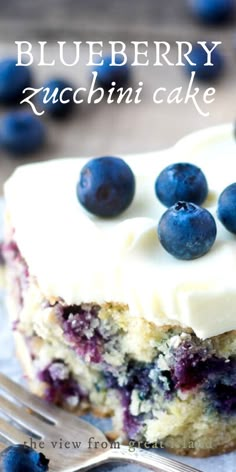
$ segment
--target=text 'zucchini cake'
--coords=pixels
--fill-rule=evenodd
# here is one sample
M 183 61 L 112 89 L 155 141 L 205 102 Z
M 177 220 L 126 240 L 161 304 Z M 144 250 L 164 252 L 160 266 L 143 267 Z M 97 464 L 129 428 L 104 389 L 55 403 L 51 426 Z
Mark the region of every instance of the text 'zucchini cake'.
M 34 392 L 50 401 L 77 412 L 90 407 L 101 414 L 114 415 L 114 429 L 124 441 L 130 439 L 162 445 L 178 453 L 201 456 L 230 451 L 236 446 L 236 236 L 225 227 L 224 215 L 217 214 L 218 198 L 225 188 L 236 181 L 236 145 L 232 124 L 194 133 L 169 150 L 124 158 L 121 162 L 129 164 L 128 187 L 123 186 L 120 202 L 114 194 L 111 212 L 102 213 L 93 197 L 86 199 L 86 192 L 96 192 L 90 188 L 93 161 L 83 158 L 54 160 L 19 167 L 5 185 L 6 211 L 6 232 L 4 250 L 8 274 L 9 308 L 12 316 L 17 348 Z M 181 198 L 168 211 L 154 193 L 161 193 L 163 185 L 155 180 L 166 167 L 175 163 L 190 163 L 200 168 L 207 181 L 206 198 L 200 207 Z M 102 202 L 110 199 L 109 186 L 104 185 L 95 196 Z M 191 215 L 207 217 L 206 224 L 190 224 Z M 97 169 L 93 186 L 106 175 Z M 171 190 L 166 183 L 164 199 L 170 197 Z M 119 215 L 111 214 L 120 205 Z M 78 184 L 82 167 L 83 179 Z M 125 197 L 129 205 L 125 210 Z M 117 179 L 116 167 L 113 177 Z

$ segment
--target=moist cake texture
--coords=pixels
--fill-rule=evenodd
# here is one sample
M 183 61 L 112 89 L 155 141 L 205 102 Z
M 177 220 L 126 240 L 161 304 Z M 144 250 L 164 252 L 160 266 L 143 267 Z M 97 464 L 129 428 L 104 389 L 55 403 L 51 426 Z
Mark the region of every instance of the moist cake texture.
M 188 162 L 196 164 L 203 170 L 209 185 L 209 195 L 204 205 L 215 217 L 218 196 L 226 186 L 234 182 L 236 147 L 233 126 L 227 125 L 196 133 L 186 138 L 170 150 L 125 158 L 135 174 L 137 190 L 133 203 L 121 216 L 106 220 L 88 214 L 77 201 L 75 189 L 80 171 L 87 159 L 66 159 L 19 167 L 5 185 L 6 207 L 6 232 L 4 250 L 7 267 L 9 310 L 12 316 L 17 348 L 33 391 L 50 401 L 76 412 L 90 408 L 100 414 L 113 416 L 115 433 L 124 441 L 131 439 L 163 445 L 181 454 L 204 456 L 232 450 L 236 444 L 236 237 L 225 230 L 219 221 L 217 241 L 208 254 L 194 261 L 179 261 L 164 251 L 158 240 L 156 226 L 165 209 L 155 197 L 154 188 L 155 179 L 162 169 L 172 162 Z

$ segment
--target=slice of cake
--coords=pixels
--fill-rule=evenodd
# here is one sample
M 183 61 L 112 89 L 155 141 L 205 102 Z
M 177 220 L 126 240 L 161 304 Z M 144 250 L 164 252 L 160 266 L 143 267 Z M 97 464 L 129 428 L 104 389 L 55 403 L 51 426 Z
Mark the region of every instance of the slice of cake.
M 12 317 L 17 349 L 33 391 L 49 401 L 78 412 L 90 408 L 97 413 L 114 416 L 114 431 L 125 441 L 132 439 L 166 447 L 180 454 L 203 456 L 230 451 L 236 447 L 236 320 L 236 236 L 225 229 L 216 216 L 217 200 L 224 188 L 236 181 L 236 145 L 232 124 L 199 132 L 186 138 L 171 150 L 124 158 L 135 178 L 127 209 L 112 217 L 97 216 L 86 210 L 77 197 L 80 171 L 89 161 L 85 159 L 64 159 L 19 167 L 5 185 L 6 215 L 5 257 L 7 264 L 9 309 Z M 213 216 L 217 225 L 216 241 L 204 256 L 191 260 L 181 260 L 168 253 L 159 241 L 157 230 L 158 222 L 166 209 L 156 197 L 154 187 L 157 176 L 168 165 L 177 162 L 187 162 L 199 166 L 207 179 L 209 191 L 203 205 Z

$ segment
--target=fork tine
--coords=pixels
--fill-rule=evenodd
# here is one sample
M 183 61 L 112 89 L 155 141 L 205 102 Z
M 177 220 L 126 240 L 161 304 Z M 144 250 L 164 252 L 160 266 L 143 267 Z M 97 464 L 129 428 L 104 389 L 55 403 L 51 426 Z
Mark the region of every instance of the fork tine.
M 14 444 L 24 444 L 24 441 L 28 443 L 29 439 L 29 437 L 9 423 L 4 419 L 0 417 L 0 428 L 1 436 L 2 436 L 10 442 Z
M 10 401 L 6 398 L 0 395 L 0 410 L 5 414 L 11 419 L 11 418 L 21 426 L 27 429 L 31 433 L 35 433 L 41 437 L 45 437 L 45 435 L 50 435 L 52 428 L 42 420 L 25 411 L 23 408 L 14 403 Z
M 48 429 L 51 426 L 62 428 L 65 435 L 67 431 L 72 435 L 72 431 L 77 432 L 78 430 L 83 431 L 84 437 L 88 438 L 95 435 L 99 439 L 104 442 L 105 436 L 103 432 L 83 419 L 79 419 L 77 415 L 73 415 L 66 411 L 51 404 L 47 404 L 46 401 L 30 393 L 18 384 L 8 378 L 4 374 L 0 373 L 0 391 L 4 391 L 12 398 L 16 399 L 18 403 L 21 403 L 32 411 L 41 415 L 46 420 L 50 420 L 53 425 L 48 425 Z M 45 427 L 43 426 L 45 431 Z
M 45 401 L 34 395 L 30 393 L 25 389 L 18 384 L 14 382 L 3 374 L 0 372 L 0 388 L 9 394 L 10 396 L 14 398 L 25 406 L 39 414 L 46 419 L 51 421 L 53 423 L 58 424 L 60 420 L 67 419 L 68 417 L 66 413 L 62 410 L 51 404 L 47 404 Z

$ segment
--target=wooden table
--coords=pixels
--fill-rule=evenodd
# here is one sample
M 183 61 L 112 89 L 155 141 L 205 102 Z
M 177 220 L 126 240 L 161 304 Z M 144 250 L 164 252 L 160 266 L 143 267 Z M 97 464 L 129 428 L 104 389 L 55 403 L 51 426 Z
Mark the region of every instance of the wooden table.
M 0 190 L 4 181 L 19 163 L 42 159 L 67 156 L 74 156 L 134 153 L 164 148 L 172 145 L 185 134 L 204 127 L 234 120 L 236 111 L 235 101 L 236 53 L 233 46 L 234 28 L 233 24 L 223 29 L 209 29 L 202 27 L 192 19 L 186 9 L 184 0 L 118 0 L 114 1 L 98 0 L 41 0 L 37 2 L 30 0 L 9 0 L 1 5 L 0 34 L 0 57 L 15 54 L 14 40 L 22 39 L 36 41 L 46 39 L 50 41 L 49 57 L 55 57 L 56 53 L 55 41 L 65 39 L 69 41 L 78 40 L 108 40 L 112 39 L 128 41 L 137 40 L 167 40 L 171 42 L 178 40 L 187 40 L 192 41 L 209 39 L 222 40 L 226 64 L 224 77 L 216 85 L 216 101 L 208 107 L 210 117 L 201 117 L 192 104 L 167 105 L 166 103 L 155 105 L 152 100 L 152 93 L 156 87 L 165 86 L 169 91 L 178 86 L 188 87 L 188 80 L 182 68 L 160 67 L 141 67 L 133 70 L 133 85 L 141 79 L 144 83 L 144 93 L 142 103 L 138 105 L 132 104 L 109 105 L 104 104 L 78 106 L 73 119 L 62 123 L 56 123 L 49 119 L 44 119 L 48 129 L 48 143 L 43 152 L 27 159 L 12 159 L 0 150 Z M 82 50 L 82 63 L 79 67 L 65 68 L 57 64 L 54 69 L 34 67 L 35 81 L 40 86 L 46 78 L 58 76 L 70 78 L 76 86 L 89 84 L 88 68 L 84 67 L 85 49 Z M 73 54 L 72 46 L 68 45 L 68 54 Z M 0 114 L 6 113 L 2 108 Z

